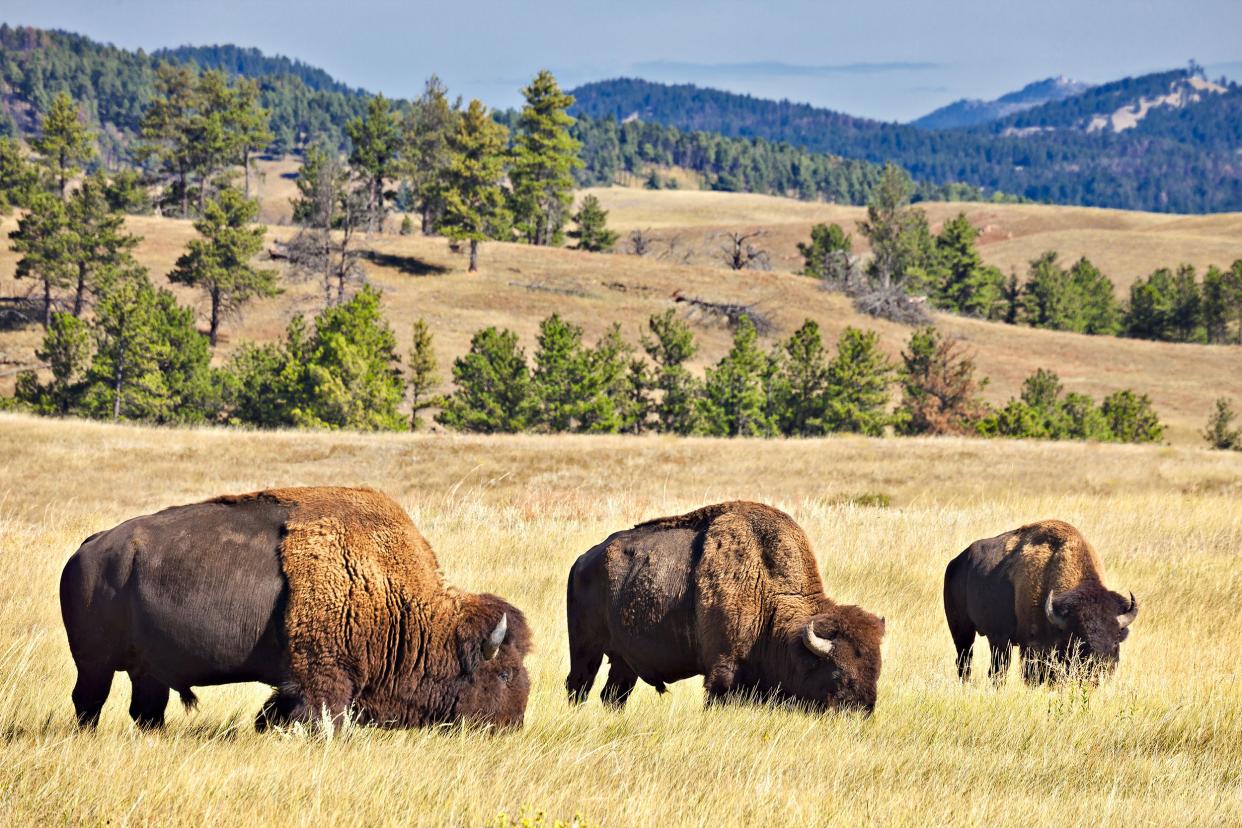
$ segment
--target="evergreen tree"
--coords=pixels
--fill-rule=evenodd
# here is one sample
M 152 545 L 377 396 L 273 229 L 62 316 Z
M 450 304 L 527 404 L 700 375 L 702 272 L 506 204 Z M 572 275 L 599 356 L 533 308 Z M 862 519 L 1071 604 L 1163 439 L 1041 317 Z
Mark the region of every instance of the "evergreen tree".
M 15 397 L 38 413 L 46 415 L 66 416 L 77 408 L 83 391 L 85 371 L 91 358 L 92 346 L 90 332 L 86 322 L 70 314 L 54 313 L 36 357 L 51 371 L 52 379 L 48 384 L 40 384 L 34 371 L 23 372 L 18 376 Z
M 141 174 L 137 170 L 128 169 L 117 172 L 103 183 L 103 194 L 109 209 L 114 212 L 136 215 L 150 214 L 152 207 L 152 200 L 143 182 Z
M 1084 256 L 1071 267 L 1069 273 L 1077 307 L 1077 321 L 1072 330 L 1093 335 L 1114 335 L 1120 330 L 1121 314 L 1117 301 L 1113 283 Z
M 504 175 L 504 149 L 507 131 L 489 117 L 482 103 L 476 99 L 472 101 L 461 119 L 450 143 L 451 162 L 443 180 L 443 212 L 438 230 L 451 239 L 470 242 L 468 272 L 477 272 L 477 257 L 479 241 L 499 237 L 508 226 L 509 218 L 501 185 Z
M 1225 289 L 1228 303 L 1232 310 L 1235 319 L 1237 330 L 1236 344 L 1242 344 L 1242 258 L 1234 262 L 1229 270 L 1224 275 Z
M 474 333 L 469 353 L 456 359 L 453 368 L 455 389 L 436 418 L 438 422 L 452 429 L 484 433 L 515 433 L 527 429 L 536 404 L 532 394 L 531 379 L 523 351 L 518 344 L 517 335 L 511 331 L 489 327 Z
M 1174 339 L 1174 308 L 1176 304 L 1176 289 L 1174 276 L 1168 268 L 1160 268 L 1147 277 L 1138 279 L 1131 285 L 1129 306 L 1125 314 L 1124 327 L 1127 335 L 1136 338 L 1168 341 Z
M 123 216 L 110 205 L 107 196 L 107 183 L 101 174 L 87 178 L 70 197 L 66 212 L 69 253 L 75 272 L 73 315 L 78 317 L 83 313 L 88 293 L 97 292 L 104 283 L 118 274 L 134 271 L 138 266 L 131 253 L 141 239 L 126 233 Z
M 155 80 L 155 97 L 142 116 L 141 134 L 144 143 L 137 148 L 139 160 L 154 160 L 165 173 L 174 179 L 174 193 L 180 202 L 180 213 L 183 218 L 189 215 L 190 178 L 196 169 L 198 157 L 195 145 L 193 124 L 198 107 L 198 90 L 195 76 L 191 68 L 164 63 L 157 68 Z
M 1025 314 L 1024 321 L 1031 326 L 1059 330 L 1072 330 L 1075 298 L 1071 289 L 1069 275 L 1060 265 L 1056 251 L 1047 251 L 1031 263 L 1022 303 Z
M 948 220 L 936 238 L 933 259 L 929 272 L 931 280 L 930 291 L 933 302 L 939 307 L 956 313 L 989 319 L 996 318 L 1004 314 L 1004 278 L 998 268 L 984 265 L 975 245 L 979 232 L 969 221 L 963 212 Z
M 1201 288 L 1201 314 L 1206 341 L 1211 344 L 1227 342 L 1227 333 L 1232 314 L 1230 290 L 1226 273 L 1215 266 L 1210 266 L 1204 275 Z
M 210 302 L 209 342 L 214 347 L 217 343 L 222 313 L 236 310 L 252 298 L 274 296 L 279 292 L 276 284 L 277 270 L 254 267 L 252 260 L 262 249 L 266 228 L 252 223 L 258 214 L 258 202 L 245 198 L 237 189 L 227 188 L 207 204 L 202 217 L 194 225 L 201 238 L 192 240 L 169 276 L 171 282 L 200 288 L 207 292 Z
M 34 195 L 40 190 L 38 169 L 27 160 L 20 142 L 14 138 L 0 137 L 0 215 L 7 215 L 12 207 L 28 207 Z
M 748 316 L 742 316 L 735 329 L 732 349 L 714 367 L 707 370 L 702 395 L 699 402 L 701 428 L 705 434 L 717 436 L 765 436 L 771 434 L 772 426 L 765 415 L 766 396 L 764 392 L 763 380 L 767 358 L 757 347 L 757 333 L 754 325 Z
M 1164 428 L 1152 406 L 1148 395 L 1138 395 L 1127 389 L 1113 393 L 1105 398 L 1101 405 L 1101 411 L 1115 440 L 1122 442 L 1137 443 L 1158 442 L 1163 436 Z
M 1204 439 L 1213 450 L 1242 450 L 1242 430 L 1231 426 L 1237 415 L 1229 400 L 1223 396 L 1215 400 L 1215 409 L 1202 433 Z
M 249 78 L 239 78 L 234 89 L 230 106 L 227 112 L 227 126 L 232 134 L 234 145 L 244 172 L 244 196 L 249 199 L 251 192 L 251 157 L 271 144 L 274 139 L 270 126 L 271 113 L 259 104 L 260 92 L 257 80 Z
M 655 387 L 660 393 L 656 407 L 657 431 L 687 435 L 695 430 L 697 419 L 695 402 L 698 394 L 698 384 L 684 364 L 698 352 L 693 333 L 685 322 L 677 318 L 673 310 L 669 309 L 662 314 L 651 316 L 647 322 L 651 337 L 642 335 L 641 345 L 656 365 Z
M 786 434 L 803 437 L 821 435 L 827 432 L 825 390 L 827 378 L 827 358 L 818 323 L 808 318 L 784 345 L 784 356 L 780 361 L 784 376 L 785 401 L 782 406 L 781 431 Z
M 1003 304 L 1004 310 L 1001 320 L 1007 324 L 1017 324 L 1024 310 L 1022 300 L 1022 288 L 1016 272 L 1012 272 L 1006 281 L 1003 290 Z
M 573 172 L 583 164 L 577 156 L 582 145 L 569 134 L 573 120 L 566 112 L 574 102 L 573 96 L 563 93 L 550 71 L 542 70 L 522 92 L 526 102 L 519 116 L 510 177 L 513 189 L 513 212 L 516 226 L 528 243 L 536 245 L 560 244 L 565 216 L 572 202 Z
M 462 114 L 460 97 L 453 104 L 449 104 L 447 89 L 438 77 L 434 75 L 427 80 L 423 93 L 411 106 L 402 122 L 401 168 L 404 177 L 408 182 L 421 214 L 423 235 L 432 233 L 443 212 L 442 186 L 451 162 L 450 144 Z
M 593 433 L 640 432 L 645 427 L 651 404 L 646 399 L 650 382 L 645 373 L 645 362 L 634 359 L 634 347 L 624 341 L 619 323 L 614 323 L 587 353 L 589 372 L 600 392 L 580 412 L 579 425 L 580 431 Z M 630 370 L 636 363 L 644 368 L 644 373 L 634 374 Z
M 883 436 L 885 427 L 893 420 L 887 411 L 895 369 L 889 358 L 880 351 L 876 332 L 847 327 L 838 342 L 836 355 L 827 365 L 825 376 L 826 422 L 828 430 L 859 433 L 869 436 Z
M 411 349 L 409 355 L 408 381 L 411 403 L 410 431 L 417 431 L 419 426 L 419 411 L 442 404 L 442 398 L 433 392 L 437 384 L 437 362 L 430 330 L 425 320 L 419 317 L 412 325 Z
M 908 206 L 913 189 L 911 181 L 905 171 L 892 164 L 887 164 L 867 206 L 867 219 L 859 224 L 860 232 L 870 241 L 873 257 L 868 266 L 868 273 L 881 290 L 904 284 L 907 279 L 926 269 L 932 260 L 933 244 L 926 217 L 922 210 Z
M 903 396 L 895 420 L 899 434 L 967 434 L 973 431 L 986 409 L 978 395 L 987 381 L 975 379 L 975 362 L 962 354 L 957 342 L 943 338 L 934 327 L 924 327 L 913 332 L 906 351 L 902 353 L 903 367 L 901 381 Z
M 326 309 L 316 317 L 313 334 L 306 338 L 301 337 L 301 323 L 291 325 L 287 348 L 292 370 L 297 372 L 296 394 L 290 414 L 294 425 L 317 428 L 347 428 L 367 431 L 404 429 L 406 422 L 399 410 L 405 390 L 397 353 L 395 334 L 382 316 L 379 292 L 366 285 L 349 301 Z
M 578 227 L 568 234 L 577 241 L 576 249 L 594 252 L 604 252 L 609 250 L 615 245 L 619 234 L 608 229 L 606 224 L 608 212 L 603 209 L 597 197 L 593 195 L 586 195 L 578 210 L 571 218 Z
M 192 309 L 180 307 L 169 290 L 156 290 L 142 271 L 111 281 L 99 295 L 94 326 L 96 350 L 87 375 L 82 408 L 91 416 L 121 420 L 135 420 L 155 423 L 200 422 L 214 415 L 214 385 L 210 369 L 210 353 L 206 339 L 195 329 Z
M 346 124 L 345 129 L 351 143 L 350 166 L 356 176 L 366 184 L 368 228 L 371 232 L 381 231 L 386 212 L 385 199 L 389 194 L 385 189 L 385 182 L 397 175 L 401 138 L 396 118 L 387 99 L 380 95 L 370 98 L 365 117 L 356 117 Z
M 1196 271 L 1192 264 L 1183 264 L 1178 269 L 1174 278 L 1172 311 L 1170 321 L 1176 341 L 1187 342 L 1201 341 L 1202 306 L 1200 290 L 1196 278 Z
M 601 392 L 597 376 L 593 376 L 587 352 L 582 343 L 582 329 L 564 320 L 556 313 L 542 321 L 537 339 L 537 348 L 534 356 L 533 387 L 538 407 L 536 423 L 553 432 L 574 431 L 583 418 L 584 408 L 592 404 Z
M 802 274 L 836 283 L 844 283 L 848 274 L 852 252 L 852 238 L 837 224 L 827 225 L 820 223 L 812 226 L 810 243 L 798 243 L 797 247 L 804 260 Z
M 72 241 L 68 229 L 67 208 L 62 200 L 46 192 L 39 192 L 32 197 L 28 212 L 19 220 L 17 229 L 10 234 L 13 251 L 22 255 L 15 270 L 16 279 L 33 278 L 41 281 L 43 289 L 43 304 L 42 323 L 46 329 L 51 325 L 54 292 L 72 284 L 76 274 Z
M 33 149 L 39 153 L 55 181 L 62 201 L 66 196 L 68 179 L 81 170 L 81 166 L 94 158 L 94 137 L 83 121 L 77 105 L 68 92 L 62 90 L 52 100 L 47 112 L 42 115 L 40 126 L 41 135 L 32 142 Z

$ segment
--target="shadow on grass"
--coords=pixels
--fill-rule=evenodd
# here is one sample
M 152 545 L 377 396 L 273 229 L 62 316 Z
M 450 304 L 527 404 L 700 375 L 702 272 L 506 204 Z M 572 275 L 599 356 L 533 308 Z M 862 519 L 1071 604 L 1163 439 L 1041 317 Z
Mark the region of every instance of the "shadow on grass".
M 366 251 L 363 255 L 370 262 L 379 266 L 392 268 L 405 275 L 422 276 L 441 275 L 449 272 L 449 268 L 427 262 L 412 256 L 406 256 L 374 251 Z

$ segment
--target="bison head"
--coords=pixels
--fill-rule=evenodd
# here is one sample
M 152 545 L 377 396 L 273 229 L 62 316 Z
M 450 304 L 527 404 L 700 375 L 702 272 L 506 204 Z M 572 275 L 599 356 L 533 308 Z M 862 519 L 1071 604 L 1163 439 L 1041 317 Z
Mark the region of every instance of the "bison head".
M 807 619 L 797 627 L 789 642 L 791 668 L 782 681 L 783 693 L 820 709 L 855 709 L 871 713 L 874 709 L 881 664 L 880 647 L 885 628 L 884 620 L 858 607 L 834 605 Z
M 453 719 L 503 727 L 516 727 L 522 724 L 530 688 L 530 680 L 523 661 L 531 648 L 531 635 L 524 616 L 519 610 L 496 596 L 484 594 L 472 597 L 465 603 L 456 632 L 457 652 L 460 670 L 456 680 Z
M 1119 658 L 1120 644 L 1128 637 L 1128 627 L 1137 616 L 1138 606 L 1132 593 L 1127 598 L 1096 583 L 1086 583 L 1058 594 L 1050 590 L 1046 598 L 1044 610 L 1049 623 L 1063 634 L 1058 650 L 1064 658 L 1090 664 L 1093 677 L 1097 678 L 1114 670 Z

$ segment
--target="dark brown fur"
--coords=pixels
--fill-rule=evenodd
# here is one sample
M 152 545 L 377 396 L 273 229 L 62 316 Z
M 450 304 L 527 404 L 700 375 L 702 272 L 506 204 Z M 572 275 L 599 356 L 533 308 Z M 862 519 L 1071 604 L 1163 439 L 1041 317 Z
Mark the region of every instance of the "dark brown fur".
M 444 584 L 434 553 L 404 512 L 385 495 L 368 489 L 302 488 L 223 497 L 134 519 L 87 540 L 66 566 L 61 585 L 62 612 L 79 676 L 73 697 L 80 723 L 95 724 L 115 670 L 128 670 L 135 689 L 130 713 L 141 726 L 161 725 L 170 687 L 192 699 L 191 686 L 260 680 L 277 688 L 255 721 L 258 727 L 351 712 L 365 722 L 401 727 L 467 720 L 506 726 L 521 724 L 530 687 L 523 659 L 532 646 L 529 629 L 521 612 L 498 597 L 461 592 Z M 494 659 L 483 659 L 484 643 L 504 615 L 508 632 Z
M 977 634 L 988 638 L 992 653 L 990 676 L 999 681 L 1007 671 L 1013 646 L 1019 647 L 1025 677 L 1030 683 L 1047 680 L 1059 669 L 1079 661 L 1090 665 L 1095 678 L 1115 668 L 1121 643 L 1129 634 L 1118 619 L 1131 608 L 1130 599 L 1107 589 L 1103 583 L 1103 567 L 1094 550 L 1078 530 L 1063 521 L 1049 520 L 1030 524 L 992 538 L 976 541 L 949 563 L 945 573 L 944 596 L 946 616 L 957 651 L 958 672 L 963 679 L 969 676 L 973 643 Z M 1060 627 L 1050 621 L 1045 604 L 1050 592 L 1054 595 L 1053 609 L 1066 626 Z
M 572 700 L 586 698 L 604 654 L 612 666 L 601 697 L 610 704 L 623 705 L 638 678 L 662 691 L 666 683 L 703 674 L 709 701 L 743 694 L 792 700 L 823 708 L 874 708 L 884 621 L 858 607 L 837 604 L 826 596 L 806 534 L 788 515 L 762 504 L 739 501 L 714 505 L 680 516 L 654 520 L 615 534 L 582 555 L 571 570 L 568 587 L 568 616 L 571 668 L 566 684 Z M 802 641 L 806 629 L 813 622 L 815 634 L 834 643 L 829 658 L 813 654 Z

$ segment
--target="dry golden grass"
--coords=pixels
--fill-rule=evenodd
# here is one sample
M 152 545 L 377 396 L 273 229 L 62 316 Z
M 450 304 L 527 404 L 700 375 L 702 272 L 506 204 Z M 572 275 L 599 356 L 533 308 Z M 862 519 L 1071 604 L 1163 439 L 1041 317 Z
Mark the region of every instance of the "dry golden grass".
M 0 678 L 0 823 L 482 825 L 501 812 L 583 817 L 601 825 L 886 824 L 1233 825 L 1242 821 L 1242 687 L 1238 674 L 1242 455 L 1193 449 L 941 440 L 716 441 L 707 439 L 423 436 L 163 430 L 7 416 L 0 417 Z M 250 685 L 206 689 L 196 714 L 172 709 L 165 733 L 136 733 L 127 718 L 128 682 L 119 676 L 97 734 L 77 734 L 70 724 L 73 671 L 59 619 L 56 584 L 62 564 L 85 536 L 133 515 L 227 491 L 321 483 L 374 485 L 399 499 L 432 543 L 451 582 L 504 595 L 527 612 L 536 636 L 527 724 L 521 732 L 496 736 L 464 731 L 253 734 L 250 723 L 266 690 Z M 879 705 L 872 719 L 751 707 L 703 709 L 700 682 L 682 681 L 663 698 L 641 685 L 623 714 L 607 713 L 595 698 L 578 710 L 565 704 L 564 578 L 572 559 L 609 532 L 645 518 L 732 497 L 759 499 L 789 510 L 812 538 L 829 594 L 888 617 Z M 939 595 L 944 564 L 971 540 L 1052 515 L 1078 525 L 1100 550 L 1111 587 L 1134 590 L 1143 606 L 1116 677 L 1096 692 L 1024 688 L 1014 674 L 1003 689 L 957 683 Z M 856 505 L 864 493 L 889 494 L 890 509 Z
M 390 233 L 363 241 L 376 257 L 364 263 L 368 279 L 383 290 L 386 312 L 404 346 L 412 320 L 422 316 L 430 323 L 446 383 L 452 358 L 466 351 L 473 331 L 490 324 L 514 329 L 530 350 L 541 319 L 556 311 L 584 328 L 589 341 L 599 337 L 614 321 L 622 324 L 625 337 L 635 344 L 646 318 L 671 306 L 674 291 L 718 301 L 753 302 L 775 319 L 778 337 L 785 338 L 806 318 L 817 319 L 831 343 L 846 325 L 877 329 L 887 352 L 895 359 L 909 335 L 909 329 L 855 314 L 845 298 L 820 291 L 811 280 L 781 271 L 734 274 L 711 263 L 685 265 L 646 257 L 607 255 L 497 243 L 483 244 L 479 274 L 466 274 L 464 256 L 451 253 L 444 240 Z M 1102 397 L 1125 386 L 1150 394 L 1175 443 L 1196 443 L 1216 396 L 1242 400 L 1242 350 L 1232 347 L 1155 343 L 1043 331 L 941 315 L 936 324 L 968 342 L 982 373 L 992 379 L 984 396 L 998 403 L 1019 392 L 1022 380 L 1039 367 L 1057 370 L 1068 389 Z M 858 210 L 753 195 L 611 189 L 600 194 L 613 200 L 614 222 L 623 229 L 637 215 L 648 216 L 656 229 L 711 217 L 725 227 L 741 217 L 774 229 L 795 227 L 801 239 L 812 222 L 858 214 Z M 241 341 L 279 338 L 293 314 L 314 315 L 323 305 L 316 283 L 286 281 L 283 295 L 250 304 L 239 318 L 225 319 L 217 361 L 223 361 Z M 1242 216 L 1175 217 L 1060 208 L 982 207 L 1012 216 L 1018 228 L 1045 226 L 1064 210 L 1059 226 L 1074 226 L 1081 216 L 1111 215 L 1117 221 L 1158 219 L 1171 227 L 1183 222 L 1202 227 L 1204 238 L 1238 232 Z M 144 238 L 136 254 L 159 284 L 194 233 L 190 221 L 133 216 L 127 220 L 130 231 Z M 0 330 L 0 393 L 11 393 L 17 369 L 33 365 L 41 331 L 30 325 L 20 330 Z M 715 320 L 693 317 L 701 350 L 693 364 L 696 369 L 715 362 L 729 348 L 730 332 Z M 0 249 L 0 296 L 25 293 L 31 284 L 13 280 L 17 257 L 5 246 Z M 180 301 L 195 306 L 205 328 L 207 303 L 201 292 L 175 286 Z M 270 194 L 280 166 L 267 167 L 259 187 Z M 268 239 L 287 238 L 295 230 L 287 226 L 272 226 Z M 7 234 L 17 223 L 13 215 L 0 221 L 0 234 Z M 791 214 L 802 223 L 780 223 Z

